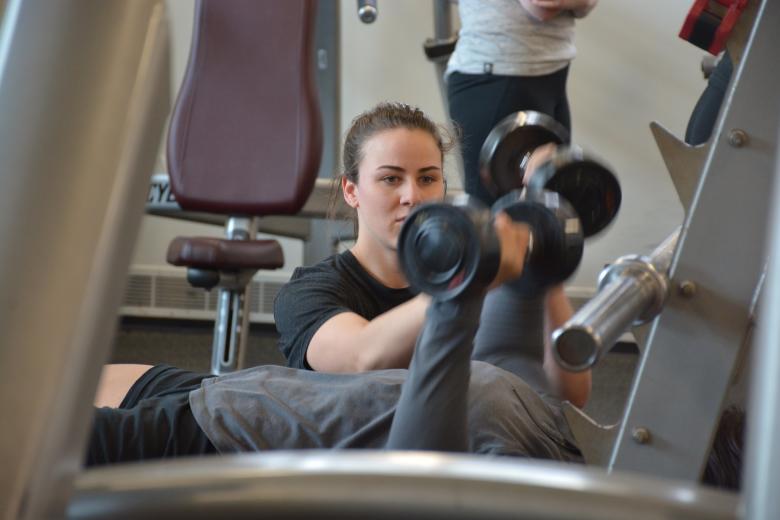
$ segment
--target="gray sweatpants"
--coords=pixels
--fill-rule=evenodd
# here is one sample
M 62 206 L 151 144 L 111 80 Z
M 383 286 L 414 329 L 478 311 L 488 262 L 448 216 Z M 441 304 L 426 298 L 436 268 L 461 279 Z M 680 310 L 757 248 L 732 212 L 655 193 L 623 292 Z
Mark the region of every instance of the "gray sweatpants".
M 542 367 L 544 342 L 543 333 L 544 317 L 543 296 L 528 299 L 509 287 L 499 287 L 486 297 L 475 295 L 463 300 L 433 301 L 427 312 L 425 325 L 419 337 L 392 424 L 387 445 L 388 449 L 409 449 L 463 452 L 468 451 L 467 408 L 471 358 L 488 362 L 520 376 L 535 389 L 543 393 L 546 388 Z

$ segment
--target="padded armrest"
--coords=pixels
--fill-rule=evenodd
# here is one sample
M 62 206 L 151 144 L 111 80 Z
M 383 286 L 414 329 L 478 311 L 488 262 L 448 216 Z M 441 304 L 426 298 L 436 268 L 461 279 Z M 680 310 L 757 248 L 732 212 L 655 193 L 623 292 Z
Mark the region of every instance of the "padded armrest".
M 167 254 L 167 262 L 173 265 L 215 270 L 231 271 L 245 269 L 276 269 L 284 266 L 284 257 L 280 244 L 275 240 L 232 240 L 209 237 L 176 237 L 169 246 Z

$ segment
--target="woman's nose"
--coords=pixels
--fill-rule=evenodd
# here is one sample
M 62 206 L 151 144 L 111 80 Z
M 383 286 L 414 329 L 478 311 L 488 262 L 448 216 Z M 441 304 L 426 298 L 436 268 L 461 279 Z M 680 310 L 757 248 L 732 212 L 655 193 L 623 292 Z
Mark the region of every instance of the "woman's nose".
M 414 183 L 407 183 L 402 190 L 401 200 L 402 204 L 409 205 L 415 205 L 420 201 L 421 193 L 421 189 Z

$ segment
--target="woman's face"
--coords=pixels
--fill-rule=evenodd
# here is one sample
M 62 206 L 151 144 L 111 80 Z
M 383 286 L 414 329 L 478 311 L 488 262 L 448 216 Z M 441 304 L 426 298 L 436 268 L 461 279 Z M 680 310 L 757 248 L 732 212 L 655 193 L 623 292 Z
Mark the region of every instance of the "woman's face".
M 359 230 L 358 241 L 370 245 L 395 250 L 399 232 L 404 220 L 416 206 L 423 202 L 443 199 L 445 186 L 442 168 L 442 154 L 432 136 L 426 131 L 397 128 L 378 132 L 365 142 L 362 149 L 362 159 L 358 168 L 358 180 L 356 184 L 344 178 L 342 184 L 345 201 L 357 210 Z

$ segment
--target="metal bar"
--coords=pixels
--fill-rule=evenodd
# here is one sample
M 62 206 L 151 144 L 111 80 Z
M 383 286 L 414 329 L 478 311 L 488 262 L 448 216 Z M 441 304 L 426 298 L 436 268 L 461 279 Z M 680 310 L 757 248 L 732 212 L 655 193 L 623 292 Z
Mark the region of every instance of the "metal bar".
M 269 518 L 368 518 L 386 520 L 398 518 L 431 519 L 616 519 L 648 520 L 653 519 L 724 520 L 737 518 L 738 495 L 709 488 L 629 474 L 609 476 L 597 468 L 540 461 L 425 452 L 379 452 L 366 450 L 339 452 L 309 450 L 305 452 L 282 452 L 220 456 L 218 465 L 208 457 L 124 465 L 88 471 L 82 477 L 67 516 L 72 520 L 115 518 L 212 518 L 251 519 L 262 515 Z
M 679 228 L 648 256 L 627 256 L 619 259 L 603 271 L 600 277 L 599 292 L 561 327 L 553 333 L 554 351 L 557 360 L 566 370 L 581 371 L 590 368 L 608 351 L 631 326 L 647 322 L 660 312 L 668 292 L 668 281 L 666 276 L 679 233 Z
M 108 359 L 126 273 L 142 216 L 143 199 L 169 109 L 167 20 L 164 1 L 100 2 L 85 0 L 10 0 L 5 3 L 0 38 L 0 254 L 0 415 L 5 418 L 0 446 L 0 511 L 3 518 L 63 518 L 75 475 L 80 469 L 93 412 L 92 403 L 102 364 Z
M 231 278 L 226 285 L 218 288 L 218 299 L 212 349 L 211 370 L 212 374 L 221 374 L 235 371 L 245 367 L 245 354 L 249 329 L 249 311 L 247 307 L 249 300 L 250 281 L 255 272 L 248 272 L 243 274 L 235 279 Z M 245 240 L 255 237 L 257 233 L 257 218 L 238 218 L 234 217 L 229 219 L 226 228 L 226 237 L 231 240 Z
M 453 36 L 453 27 L 451 15 L 451 0 L 434 0 L 433 4 L 434 14 L 434 38 L 439 41 L 446 40 Z

